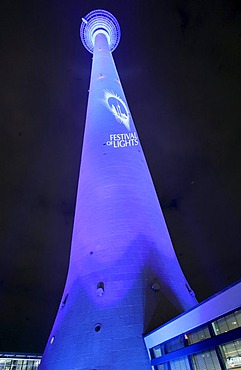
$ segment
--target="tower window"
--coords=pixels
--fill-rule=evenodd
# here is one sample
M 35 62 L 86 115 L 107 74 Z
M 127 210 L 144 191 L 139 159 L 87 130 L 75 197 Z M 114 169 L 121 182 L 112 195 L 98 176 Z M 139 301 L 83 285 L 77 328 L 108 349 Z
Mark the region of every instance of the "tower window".
M 161 291 L 160 290 L 160 285 L 158 283 L 154 282 L 151 287 L 151 289 L 155 292 Z
M 97 285 L 97 288 L 96 292 L 97 296 L 101 297 L 102 295 L 103 297 L 104 291 L 104 284 L 103 282 L 99 282 Z
M 192 290 L 187 283 L 185 284 L 188 291 L 190 294 L 192 291 Z
M 96 332 L 99 332 L 101 329 L 101 324 L 99 323 L 97 324 L 96 324 L 94 328 Z
M 55 336 L 53 336 L 50 341 L 50 344 L 54 344 L 53 343 L 55 339 Z
M 104 283 L 103 282 L 99 282 L 97 285 L 97 289 L 102 288 L 104 291 Z
M 62 305 L 60 306 L 64 307 L 65 306 L 68 299 L 69 294 L 66 294 L 64 300 L 62 301 Z

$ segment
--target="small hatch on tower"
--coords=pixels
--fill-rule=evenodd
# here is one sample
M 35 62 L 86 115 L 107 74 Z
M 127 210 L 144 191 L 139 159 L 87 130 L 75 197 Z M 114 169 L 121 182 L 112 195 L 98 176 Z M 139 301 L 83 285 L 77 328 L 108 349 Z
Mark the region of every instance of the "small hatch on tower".
M 97 289 L 96 292 L 97 296 L 103 296 L 104 292 L 104 284 L 103 282 L 99 282 L 97 285 Z
M 161 291 L 160 290 L 160 285 L 159 284 L 155 282 L 155 283 L 152 284 L 151 289 L 155 292 Z
M 65 307 L 66 303 L 68 299 L 69 294 L 66 294 L 63 301 L 62 302 L 61 307 Z

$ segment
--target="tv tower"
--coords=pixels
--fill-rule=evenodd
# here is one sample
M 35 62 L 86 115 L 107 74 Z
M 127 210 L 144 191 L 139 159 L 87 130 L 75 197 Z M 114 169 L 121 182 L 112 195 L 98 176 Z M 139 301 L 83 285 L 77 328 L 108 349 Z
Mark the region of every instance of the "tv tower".
M 104 10 L 95 10 L 84 16 L 80 29 L 81 39 L 87 50 L 93 53 L 93 60 L 78 188 L 68 275 L 61 303 L 40 366 L 40 370 L 124 370 L 140 370 L 151 369 L 142 336 L 143 333 L 167 318 L 167 311 L 177 314 L 190 308 L 197 303 L 196 299 L 185 278 L 177 260 L 136 130 L 121 84 L 112 55 L 120 40 L 120 28 L 115 16 Z

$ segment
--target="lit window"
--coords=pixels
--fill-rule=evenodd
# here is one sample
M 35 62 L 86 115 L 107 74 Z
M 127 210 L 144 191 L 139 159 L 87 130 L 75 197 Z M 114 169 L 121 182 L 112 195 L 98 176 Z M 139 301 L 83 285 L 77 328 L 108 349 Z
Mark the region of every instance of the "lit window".
M 224 333 L 237 328 L 240 327 L 241 327 L 241 309 L 230 314 L 224 316 L 217 320 L 212 323 L 213 328 L 216 335 Z

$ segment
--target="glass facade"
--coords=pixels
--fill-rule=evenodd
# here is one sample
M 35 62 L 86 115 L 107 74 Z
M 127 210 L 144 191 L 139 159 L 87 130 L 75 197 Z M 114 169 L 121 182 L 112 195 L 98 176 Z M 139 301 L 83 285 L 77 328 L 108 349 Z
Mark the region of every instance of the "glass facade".
M 236 340 L 220 346 L 221 352 L 223 357 L 225 361 L 226 368 L 229 370 L 230 369 L 241 369 L 241 340 Z
M 165 343 L 165 353 L 170 353 L 177 350 L 182 348 L 185 347 L 185 339 L 183 335 L 179 335 L 181 336 L 176 337 Z
M 230 314 L 220 318 L 212 323 L 213 328 L 216 335 L 220 335 L 221 334 L 235 329 L 239 327 L 241 327 L 241 310 L 236 310 L 236 311 Z
M 165 354 L 164 347 L 164 346 L 160 344 L 160 345 L 157 346 L 153 348 L 151 352 L 152 352 L 152 358 L 157 358 Z
M 241 370 L 241 308 L 225 315 L 194 330 L 180 335 L 165 342 L 161 343 L 150 350 L 152 361 L 152 368 L 156 370 L 230 370 L 232 369 Z M 231 338 L 236 340 L 230 340 Z
M 189 360 L 187 356 L 186 356 L 179 358 L 175 360 L 169 362 L 170 370 L 192 370 L 190 366 L 190 364 Z
M 189 345 L 200 342 L 211 337 L 210 331 L 208 327 L 208 326 L 201 327 L 201 328 L 186 334 L 185 333 L 185 337 Z
M 191 356 L 193 367 L 193 369 L 198 370 L 222 370 L 217 354 L 215 350 L 208 350 Z
M 5 354 L 0 354 L 0 370 L 37 370 L 39 366 L 41 360 L 41 356 L 39 355 L 35 356 L 22 354 L 18 355 L 13 353 L 9 354 L 3 353 Z
M 163 363 L 165 364 L 158 365 L 154 368 L 157 370 L 169 370 L 169 367 L 167 363 Z

